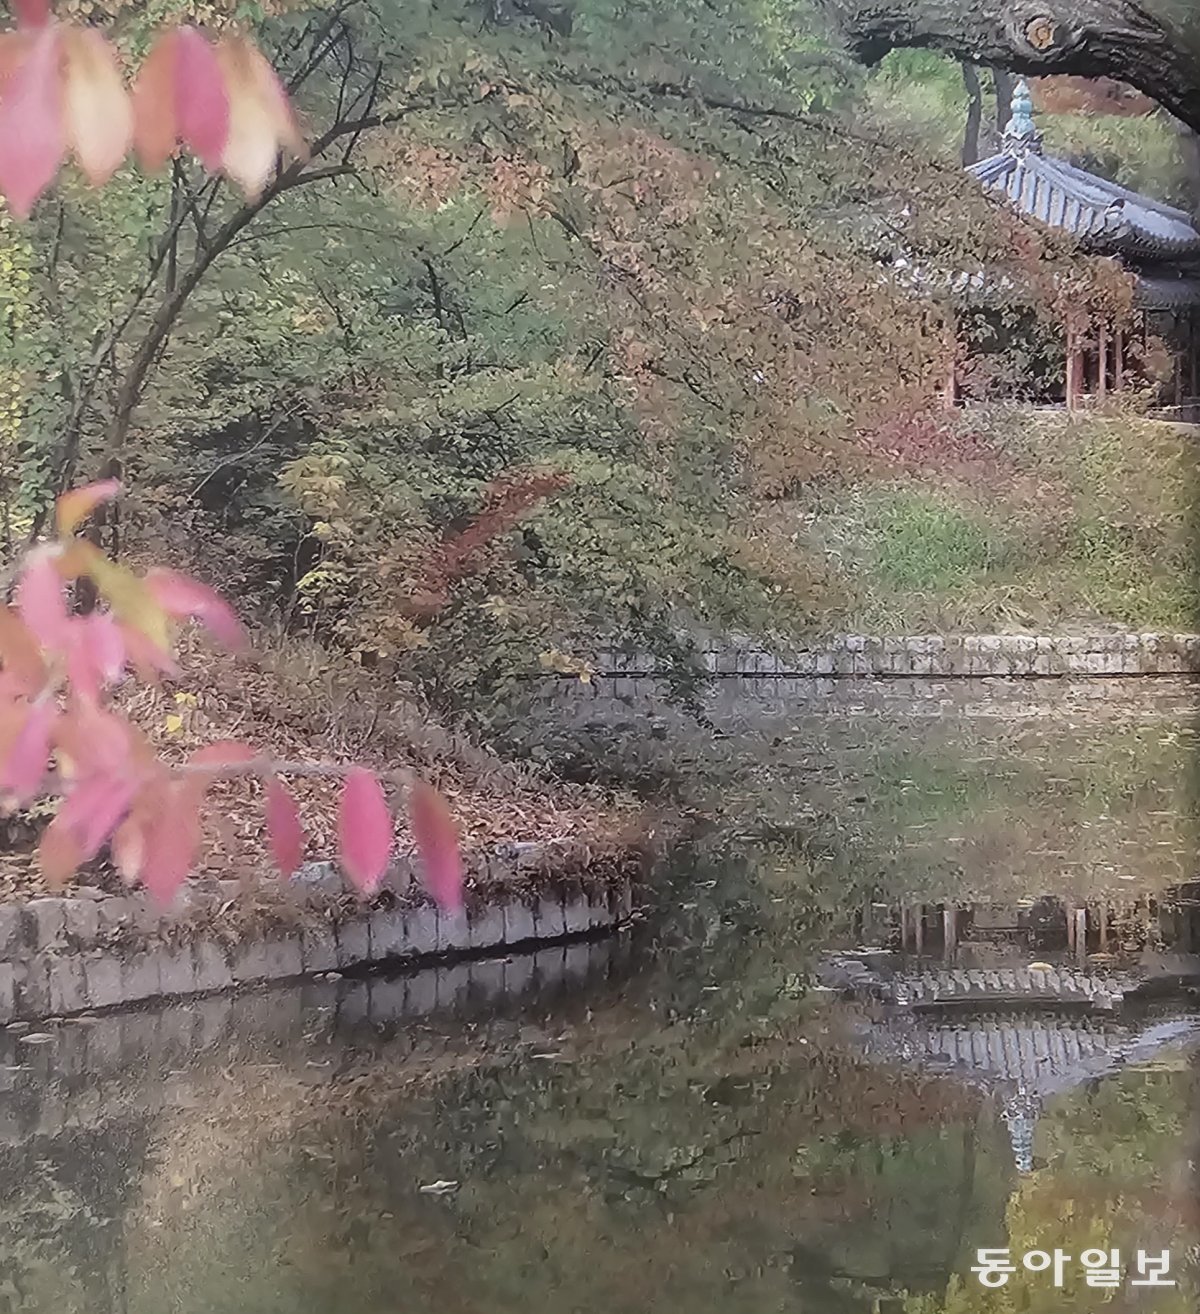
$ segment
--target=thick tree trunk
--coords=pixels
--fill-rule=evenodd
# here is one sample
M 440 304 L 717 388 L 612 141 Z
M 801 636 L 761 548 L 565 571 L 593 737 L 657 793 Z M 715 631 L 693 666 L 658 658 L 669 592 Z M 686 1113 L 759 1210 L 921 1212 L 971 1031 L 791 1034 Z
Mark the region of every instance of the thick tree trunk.
M 960 65 L 968 99 L 968 104 L 962 151 L 962 164 L 967 166 L 977 163 L 980 158 L 980 133 L 982 121 L 983 98 L 981 84 L 977 69 L 971 64 L 964 62 Z
M 1070 74 L 1087 77 L 1109 76 L 1133 85 L 1155 99 L 1190 126 L 1200 132 L 1200 4 L 1195 0 L 818 0 L 857 58 L 873 64 L 894 48 L 915 47 L 933 49 L 976 64 L 988 64 L 1024 75 Z

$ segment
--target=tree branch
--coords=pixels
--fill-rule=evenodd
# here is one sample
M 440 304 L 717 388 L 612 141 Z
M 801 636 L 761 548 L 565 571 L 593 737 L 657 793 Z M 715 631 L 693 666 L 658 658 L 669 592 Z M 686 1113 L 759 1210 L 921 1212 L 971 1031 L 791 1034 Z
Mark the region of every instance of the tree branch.
M 1067 74 L 1089 77 L 1109 76 L 1132 85 L 1154 98 L 1191 127 L 1200 131 L 1200 7 L 1191 0 L 994 0 L 989 5 L 973 0 L 818 0 L 821 9 L 858 59 L 874 64 L 892 49 L 910 47 L 933 49 L 960 59 L 1030 75 Z

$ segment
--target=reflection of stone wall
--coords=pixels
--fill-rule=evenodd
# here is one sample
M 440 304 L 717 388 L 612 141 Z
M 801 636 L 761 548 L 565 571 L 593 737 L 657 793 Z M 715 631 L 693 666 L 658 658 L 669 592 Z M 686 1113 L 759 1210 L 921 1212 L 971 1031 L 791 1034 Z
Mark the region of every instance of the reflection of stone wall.
M 0 905 L 0 1024 L 126 1005 L 153 998 L 191 995 L 392 961 L 401 962 L 490 951 L 614 930 L 630 916 L 632 893 L 628 880 L 587 888 L 569 881 L 535 894 L 502 893 L 455 917 L 393 895 L 370 906 L 345 896 L 337 873 L 319 868 L 297 885 L 247 892 L 236 882 L 217 882 L 216 890 L 191 889 L 183 910 L 160 915 L 142 897 L 84 896 L 96 892 L 84 890 L 72 897 L 34 899 L 23 905 Z M 513 878 L 526 854 L 511 857 Z
M 512 955 L 446 963 L 405 973 L 306 982 L 244 994 L 225 994 L 109 1014 L 56 1026 L 47 1044 L 27 1044 L 18 1033 L 0 1031 L 0 1071 L 8 1075 L 0 1085 L 0 1145 L 20 1143 L 32 1137 L 70 1135 L 119 1115 L 154 1114 L 168 1107 L 194 1108 L 202 1074 L 229 1064 L 280 1060 L 314 1086 L 334 1080 L 341 1049 L 358 1035 L 380 1038 L 403 1032 L 414 1020 L 447 1010 L 469 1021 L 474 1014 L 492 1018 L 510 1005 L 520 1008 L 602 980 L 628 952 L 627 936 L 594 941 L 582 940 Z
M 703 663 L 714 676 L 797 676 L 840 677 L 877 675 L 1023 677 L 1066 675 L 1103 676 L 1200 673 L 1200 635 L 1147 633 L 1084 636 L 983 635 L 887 637 L 839 636 L 783 653 L 752 644 L 718 643 L 706 648 Z M 627 679 L 657 673 L 662 665 L 652 654 L 610 651 L 597 654 L 596 669 L 600 675 Z

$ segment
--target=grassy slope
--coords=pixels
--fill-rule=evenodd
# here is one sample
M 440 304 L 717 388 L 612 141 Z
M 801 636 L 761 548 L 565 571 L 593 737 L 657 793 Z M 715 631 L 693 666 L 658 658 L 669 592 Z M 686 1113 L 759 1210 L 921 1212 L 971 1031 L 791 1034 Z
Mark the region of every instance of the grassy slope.
M 826 494 L 802 530 L 833 566 L 842 590 L 829 609 L 830 622 L 870 631 L 1009 631 L 1104 627 L 1177 631 L 1193 629 L 1200 620 L 1200 599 L 1189 546 L 1198 494 L 1196 467 L 1198 436 L 1184 427 L 1125 417 L 1077 419 L 1046 413 L 1008 414 L 962 418 L 910 459 L 901 451 L 884 477 Z

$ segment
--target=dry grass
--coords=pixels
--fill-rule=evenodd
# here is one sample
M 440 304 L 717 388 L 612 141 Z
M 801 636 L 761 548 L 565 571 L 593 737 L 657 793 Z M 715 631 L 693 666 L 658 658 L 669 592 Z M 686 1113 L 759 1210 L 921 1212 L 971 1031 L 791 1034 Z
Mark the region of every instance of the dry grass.
M 411 768 L 444 792 L 457 819 L 464 848 L 474 848 L 506 841 L 582 840 L 603 854 L 631 842 L 638 816 L 632 801 L 593 788 L 563 784 L 502 760 L 468 737 L 448 731 L 424 711 L 411 690 L 370 674 L 312 642 L 261 636 L 253 656 L 234 657 L 214 651 L 193 634 L 182 643 L 180 678 L 155 689 L 130 681 L 119 693 L 117 704 L 143 729 L 168 760 L 181 758 L 200 745 L 227 738 L 248 741 L 278 760 L 309 763 L 360 762 L 381 771 Z M 221 782 L 212 790 L 197 874 L 233 879 L 271 873 L 265 854 L 260 784 L 251 779 Z M 46 893 L 31 850 L 48 813 L 36 810 L 8 822 L 7 851 L 0 860 L 0 899 Z M 292 782 L 309 833 L 309 858 L 328 858 L 335 852 L 337 780 L 303 777 Z M 401 797 L 394 797 L 398 852 L 412 848 Z

